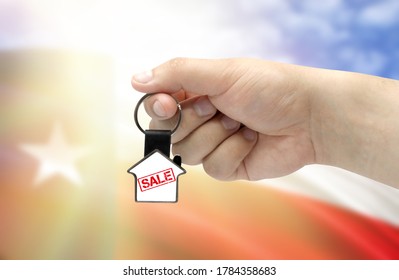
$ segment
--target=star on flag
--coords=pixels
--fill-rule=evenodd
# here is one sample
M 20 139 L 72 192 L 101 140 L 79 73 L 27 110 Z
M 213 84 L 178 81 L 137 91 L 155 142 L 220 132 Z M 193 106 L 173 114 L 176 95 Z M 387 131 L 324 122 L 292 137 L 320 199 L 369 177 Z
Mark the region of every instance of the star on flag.
M 113 98 L 113 68 L 109 58 L 105 56 L 77 52 L 31 49 L 33 50 L 0 51 L 0 164 L 2 168 L 0 172 L 0 258 L 13 259 L 40 259 L 109 258 L 112 253 L 108 249 L 114 241 L 111 237 L 114 231 L 115 164 L 113 144 L 114 115 Z
M 77 161 L 88 154 L 88 148 L 83 146 L 73 146 L 67 142 L 62 126 L 58 123 L 55 123 L 52 129 L 51 134 L 46 144 L 23 144 L 19 147 L 27 153 L 35 158 L 39 163 L 39 167 L 34 181 L 34 185 L 38 185 L 50 177 L 57 175 L 61 175 L 76 186 L 82 185 L 82 179 L 75 165 Z

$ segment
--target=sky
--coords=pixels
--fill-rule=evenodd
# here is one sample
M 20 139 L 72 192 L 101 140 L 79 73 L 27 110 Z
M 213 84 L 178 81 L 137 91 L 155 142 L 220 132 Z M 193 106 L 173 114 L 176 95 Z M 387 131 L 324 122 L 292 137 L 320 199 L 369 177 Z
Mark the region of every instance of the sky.
M 108 53 L 121 62 L 125 61 L 131 65 L 132 70 L 149 67 L 175 56 L 224 57 L 248 56 L 328 68 L 362 72 L 394 78 L 399 78 L 398 54 L 399 36 L 396 31 L 399 25 L 399 3 L 394 0 L 376 1 L 362 0 L 337 0 L 319 1 L 315 0 L 297 1 L 290 0 L 276 1 L 245 1 L 241 0 L 227 1 L 184 1 L 180 0 L 162 1 L 113 1 L 111 5 L 110 1 L 51 1 L 47 0 L 27 1 L 0 0 L 0 48 L 47 47 L 66 48 Z
M 397 15 L 399 11 L 399 3 L 395 1 L 360 1 L 356 0 L 344 1 L 337 0 L 325 1 L 310 0 L 306 1 L 240 1 L 236 2 L 236 28 L 241 28 L 246 40 L 258 42 L 253 45 L 253 50 L 258 56 L 273 59 L 280 56 L 289 62 L 319 67 L 360 72 L 394 78 L 399 78 L 399 53 L 398 49 L 399 41 L 399 36 L 398 32 L 399 22 Z

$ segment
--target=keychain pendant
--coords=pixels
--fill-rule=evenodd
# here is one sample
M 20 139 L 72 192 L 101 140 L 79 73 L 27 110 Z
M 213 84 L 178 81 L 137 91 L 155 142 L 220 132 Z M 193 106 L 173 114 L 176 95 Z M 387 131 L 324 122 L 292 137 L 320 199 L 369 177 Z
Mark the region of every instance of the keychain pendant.
M 163 153 L 158 150 L 151 151 L 151 153 L 129 169 L 128 172 L 133 174 L 135 177 L 135 201 L 140 202 L 177 202 L 178 198 L 178 177 L 186 172 L 180 165 L 164 155 Z
M 182 174 L 186 173 L 185 169 L 181 167 L 181 160 L 180 156 L 176 155 L 173 160 L 169 158 L 171 142 L 171 136 L 177 129 L 181 120 L 181 106 L 176 101 L 179 111 L 179 117 L 176 126 L 173 130 L 143 130 L 138 122 L 137 117 L 138 109 L 140 105 L 150 94 L 146 94 L 138 103 L 135 110 L 135 121 L 137 126 L 145 135 L 144 158 L 127 170 L 135 176 L 135 202 L 178 202 L 178 177 Z

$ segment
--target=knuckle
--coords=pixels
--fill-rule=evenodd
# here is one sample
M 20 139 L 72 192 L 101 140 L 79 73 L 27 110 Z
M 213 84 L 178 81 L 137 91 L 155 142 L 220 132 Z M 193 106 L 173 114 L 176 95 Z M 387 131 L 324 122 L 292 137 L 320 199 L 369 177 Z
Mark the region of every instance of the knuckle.
M 176 58 L 171 59 L 168 63 L 169 68 L 174 71 L 179 70 L 182 66 L 186 64 L 187 60 L 187 58 L 180 57 L 176 57 Z

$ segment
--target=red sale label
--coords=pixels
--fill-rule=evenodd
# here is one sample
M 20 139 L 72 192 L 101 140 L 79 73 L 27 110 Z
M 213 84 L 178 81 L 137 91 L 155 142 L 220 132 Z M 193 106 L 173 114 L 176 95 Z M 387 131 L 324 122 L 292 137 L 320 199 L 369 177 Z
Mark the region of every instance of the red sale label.
M 138 178 L 138 183 L 142 192 L 174 182 L 176 179 L 172 168 L 169 168 L 162 171 L 157 172 L 140 178 Z

